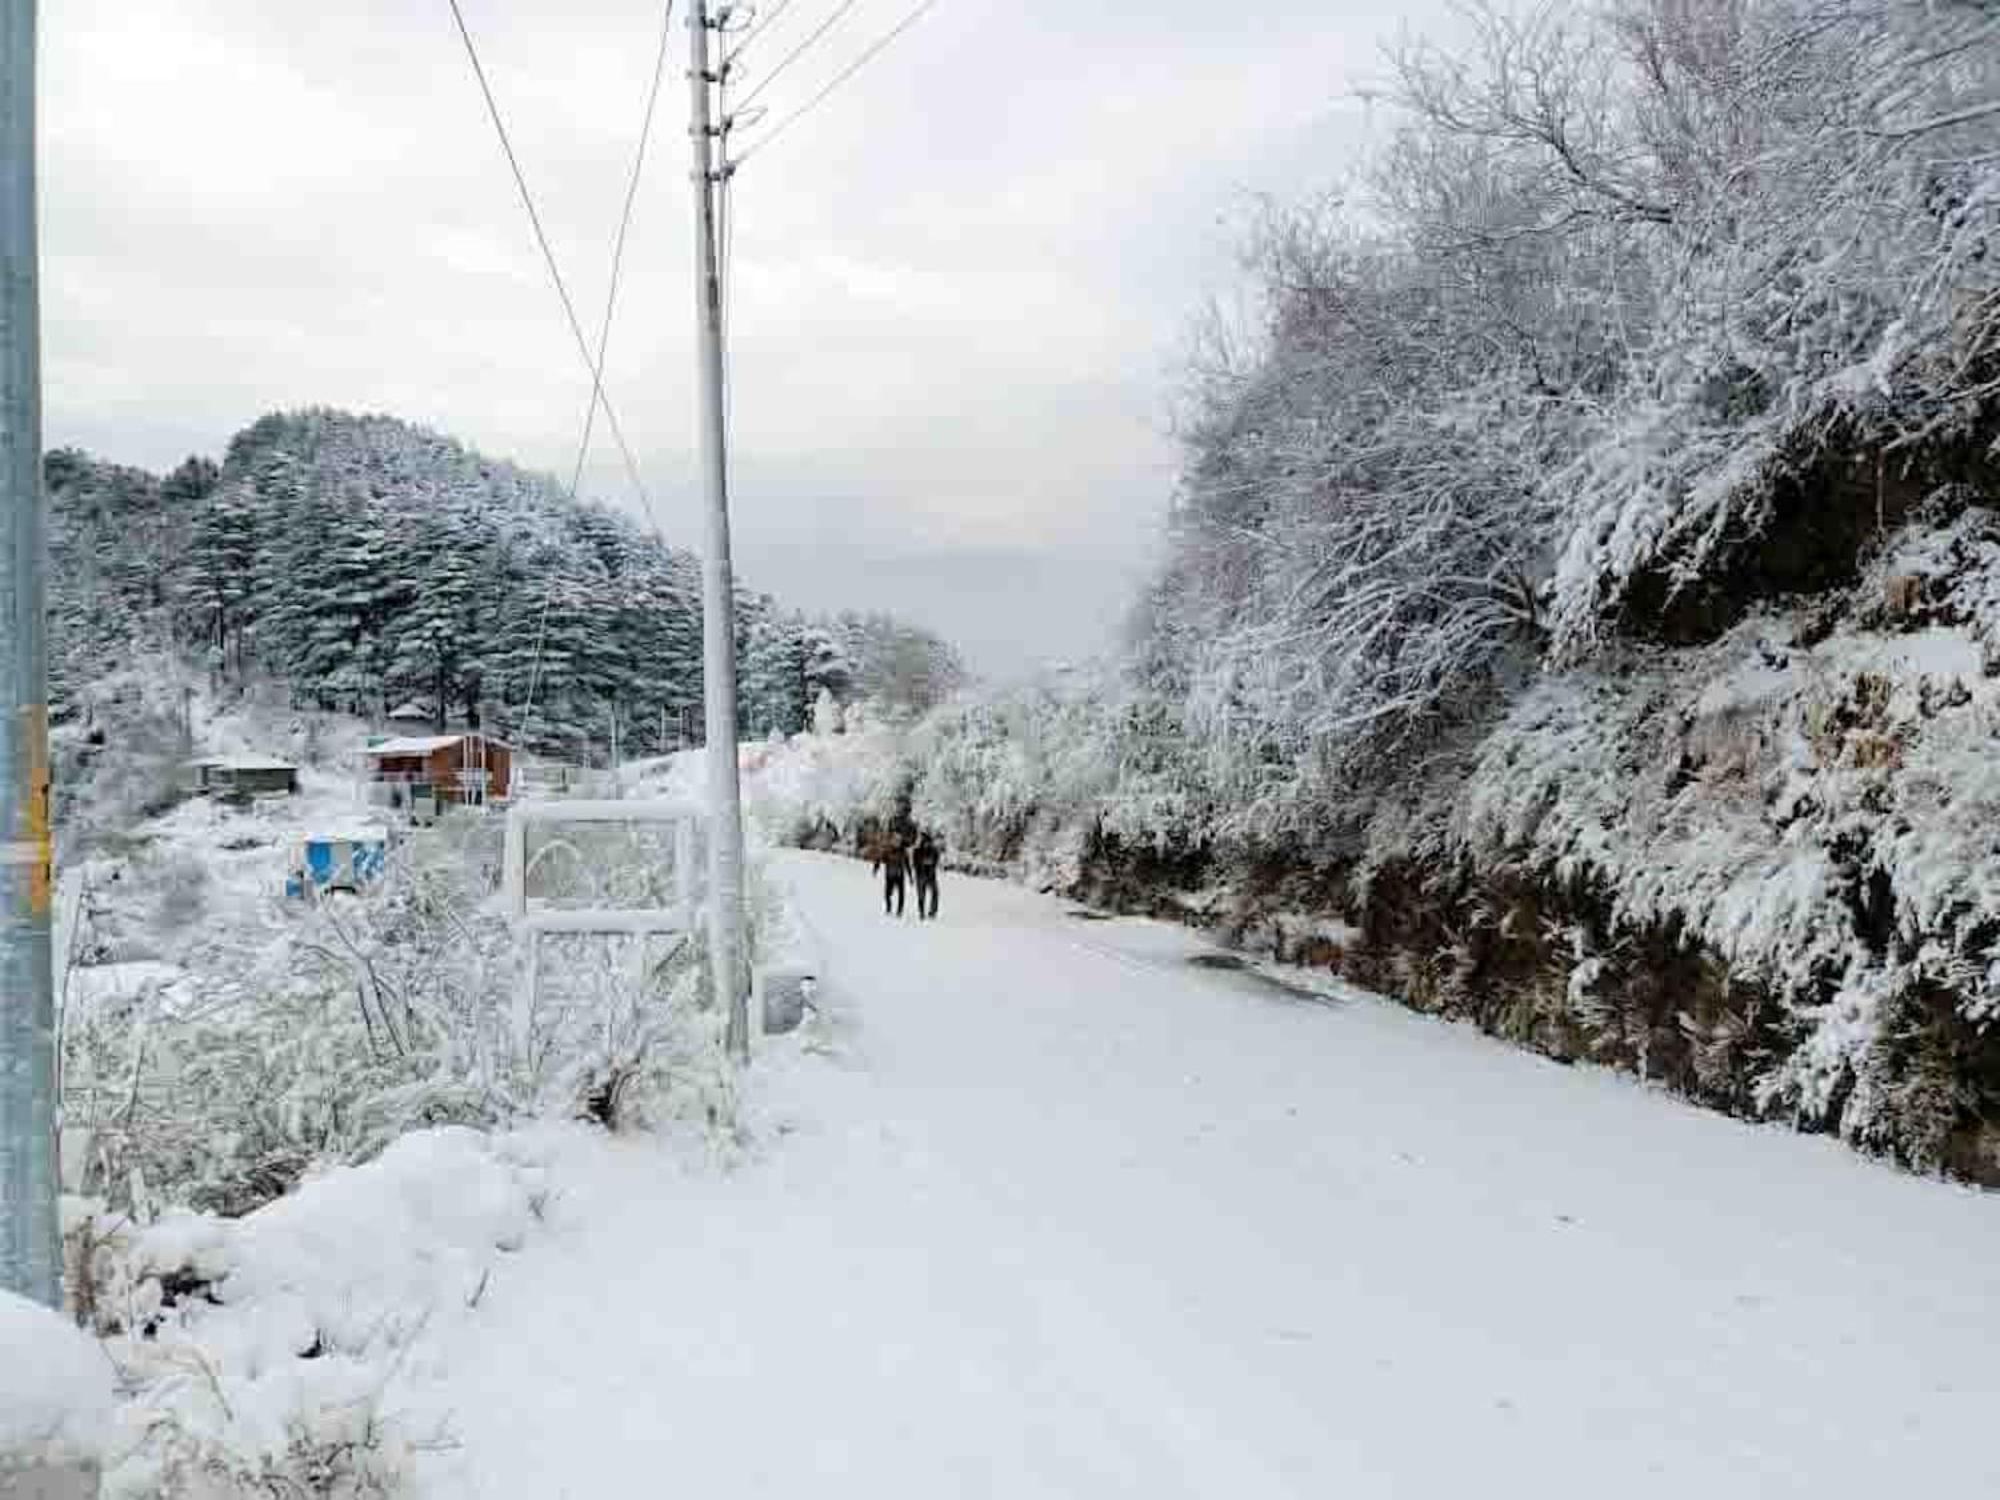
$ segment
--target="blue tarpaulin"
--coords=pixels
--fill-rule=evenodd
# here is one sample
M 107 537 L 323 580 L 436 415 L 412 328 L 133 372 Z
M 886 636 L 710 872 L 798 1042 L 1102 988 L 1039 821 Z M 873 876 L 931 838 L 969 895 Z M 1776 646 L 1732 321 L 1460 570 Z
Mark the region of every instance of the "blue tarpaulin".
M 302 882 L 321 890 L 336 889 L 356 890 L 379 879 L 383 870 L 387 850 L 383 841 L 339 838 L 307 839 L 304 844 Z

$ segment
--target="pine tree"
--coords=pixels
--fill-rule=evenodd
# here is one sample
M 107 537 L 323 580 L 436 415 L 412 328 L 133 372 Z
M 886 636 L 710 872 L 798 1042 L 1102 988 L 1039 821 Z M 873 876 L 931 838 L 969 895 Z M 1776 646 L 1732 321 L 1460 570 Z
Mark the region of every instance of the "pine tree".
M 389 419 L 312 409 L 266 415 L 234 437 L 221 464 L 191 458 L 163 481 L 72 453 L 49 454 L 58 677 L 132 648 L 133 619 L 157 615 L 156 637 L 201 651 L 220 678 L 241 682 L 254 668 L 286 682 L 298 703 L 373 714 L 410 699 L 424 702 L 441 721 L 494 709 L 492 728 L 546 754 L 601 757 L 614 716 L 632 753 L 676 739 L 683 710 L 702 701 L 702 581 L 699 560 L 646 535 L 628 518 L 572 501 L 552 480 L 487 458 L 444 437 Z M 844 700 L 860 690 L 864 671 L 836 626 L 805 621 L 748 590 L 737 598 L 739 713 L 746 734 L 796 733 L 822 689 Z
M 200 501 L 192 519 L 188 548 L 179 577 L 178 603 L 191 637 L 202 647 L 213 678 L 218 683 L 227 677 L 242 678 L 245 637 L 252 624 L 251 606 L 259 541 L 256 504 L 240 488 L 222 486 Z

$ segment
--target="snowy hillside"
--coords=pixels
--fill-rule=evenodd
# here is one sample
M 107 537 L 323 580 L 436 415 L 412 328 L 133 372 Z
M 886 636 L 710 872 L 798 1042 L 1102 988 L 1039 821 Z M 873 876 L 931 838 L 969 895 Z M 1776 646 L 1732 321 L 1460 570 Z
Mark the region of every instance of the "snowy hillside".
M 353 1486 L 324 1493 L 385 1494 L 420 1439 L 380 1428 L 371 1403 L 424 1323 L 473 1292 L 495 1256 L 518 1249 L 542 1210 L 529 1139 L 541 1121 L 663 1131 L 697 1155 L 732 1152 L 748 1121 L 721 1047 L 719 1013 L 692 1003 L 706 981 L 700 941 L 653 940 L 639 957 L 588 938 L 549 940 L 535 1006 L 520 1007 L 519 949 L 499 900 L 502 818 L 467 811 L 419 828 L 370 808 L 355 775 L 362 723 L 253 697 L 217 700 L 164 663 L 93 684 L 86 712 L 56 735 L 73 768 L 56 922 L 68 1294 L 79 1317 L 105 1335 L 124 1390 L 109 1493 L 137 1497 L 260 1494 L 322 1474 Z M 181 708 L 200 754 L 283 753 L 299 762 L 299 792 L 240 803 L 190 795 L 176 784 Z M 387 850 L 381 880 L 360 890 L 301 897 L 286 888 L 307 839 L 379 840 Z M 673 889 L 672 851 L 613 829 L 590 841 L 589 890 Z M 773 889 L 752 862 L 752 942 L 761 962 L 782 959 L 798 942 Z
M 1990 1032 L 2000 994 L 2000 689 L 2000 520 L 1976 506 L 1923 515 L 1880 544 L 1852 586 L 1758 609 L 1711 644 L 1678 648 L 1637 643 L 1538 679 L 1480 730 L 1326 807 L 1321 832 L 1246 830 L 1246 808 L 1201 771 L 1202 750 L 1114 675 L 962 701 L 906 731 L 866 725 L 839 737 L 802 737 L 759 772 L 771 834 L 816 847 L 853 847 L 865 824 L 906 814 L 941 831 L 958 868 L 1008 871 L 1032 884 L 1199 923 L 1263 952 L 1321 963 L 1423 1009 L 1461 1016 L 1556 1058 L 1610 1062 L 1737 1114 L 1777 1117 L 1981 1181 L 2000 1181 L 2000 1139 L 1983 1123 L 2000 1100 L 2000 1044 Z
M 682 712 L 701 703 L 700 582 L 696 561 L 625 517 L 575 500 L 556 483 L 392 418 L 314 410 L 268 415 L 237 435 L 220 465 L 195 458 L 164 479 L 60 450 L 46 460 L 52 515 L 52 657 L 56 716 L 71 715 L 107 663 L 128 664 L 143 655 L 186 655 L 205 666 L 211 685 L 236 690 L 279 681 L 296 704 L 378 718 L 413 701 L 443 724 L 484 714 L 500 730 L 551 753 L 605 755 L 615 732 L 629 755 L 679 744 Z M 877 613 L 810 619 L 743 588 L 736 599 L 740 716 L 749 733 L 799 730 L 820 691 L 930 706 L 962 676 L 950 647 L 927 632 Z

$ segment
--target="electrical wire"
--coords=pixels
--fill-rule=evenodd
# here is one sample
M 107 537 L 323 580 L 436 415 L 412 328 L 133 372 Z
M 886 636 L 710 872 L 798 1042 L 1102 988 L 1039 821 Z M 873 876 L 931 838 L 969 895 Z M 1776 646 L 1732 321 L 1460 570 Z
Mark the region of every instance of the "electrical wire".
M 536 692 L 538 686 L 546 625 L 553 600 L 554 586 L 552 582 L 546 589 L 537 627 L 526 699 L 521 713 L 516 720 L 516 728 L 512 731 L 522 743 L 521 749 L 526 749 Z
M 755 20 L 745 33 L 735 49 L 728 57 L 731 62 L 787 10 L 791 0 L 775 0 L 775 2 L 763 16 Z
M 747 108 L 773 82 L 823 38 L 832 27 L 854 8 L 859 0 L 841 0 L 829 16 L 813 31 L 778 62 L 743 99 L 740 107 Z
M 666 0 L 663 14 L 661 38 L 613 250 L 605 306 L 597 345 L 592 395 L 587 411 L 570 484 L 571 498 L 575 498 L 592 437 L 598 404 L 603 398 L 603 376 L 613 322 L 627 236 L 647 154 L 650 136 L 665 72 L 671 35 L 674 0 Z M 648 498 L 647 512 L 658 531 L 659 527 Z
M 807 115 L 937 5 L 938 0 L 922 0 L 899 23 L 874 43 L 802 105 L 785 115 L 754 141 L 735 159 L 737 166 L 760 153 L 794 124 Z
M 601 403 L 654 531 L 664 534 L 652 503 L 621 432 L 603 385 L 603 372 L 614 318 L 626 243 L 665 72 L 670 41 L 674 0 L 667 0 L 663 13 L 661 39 L 613 248 L 606 301 L 594 361 L 583 341 L 574 307 L 541 224 L 540 218 L 457 1 L 450 0 L 451 8 L 541 248 L 594 383 L 569 487 L 570 499 L 576 500 L 598 409 Z M 538 620 L 525 701 L 516 721 L 524 743 L 530 729 L 541 669 L 546 628 L 555 590 L 553 582 L 546 588 Z
M 620 449 L 630 477 L 650 517 L 654 508 L 609 398 L 601 389 L 601 371 L 591 358 L 590 347 L 552 249 L 472 37 L 457 0 L 447 0 L 485 100 L 489 114 L 506 157 L 579 352 L 591 374 L 608 424 Z

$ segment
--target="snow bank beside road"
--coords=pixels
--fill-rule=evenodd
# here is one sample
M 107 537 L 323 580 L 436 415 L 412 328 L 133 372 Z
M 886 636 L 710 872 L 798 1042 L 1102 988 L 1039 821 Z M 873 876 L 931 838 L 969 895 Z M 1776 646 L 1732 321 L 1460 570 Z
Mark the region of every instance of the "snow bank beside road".
M 102 1350 L 61 1315 L 15 1295 L 0 1290 L 0 1406 L 0 1480 L 6 1479 L 9 1466 L 32 1463 L 63 1464 L 99 1458 L 109 1425 L 113 1399 L 113 1371 Z
M 332 1170 L 240 1221 L 176 1212 L 142 1228 L 107 1218 L 95 1224 L 87 1277 L 99 1326 L 112 1333 L 103 1352 L 85 1349 L 108 1373 L 107 1351 L 132 1395 L 118 1417 L 104 1493 L 113 1500 L 180 1495 L 199 1474 L 217 1495 L 287 1493 L 286 1483 L 338 1482 L 300 1492 L 364 1496 L 398 1494 L 414 1451 L 446 1434 L 410 1430 L 382 1401 L 385 1385 L 438 1328 L 472 1316 L 510 1254 L 524 1249 L 548 1201 L 545 1137 L 450 1128 L 405 1135 L 369 1165 Z

